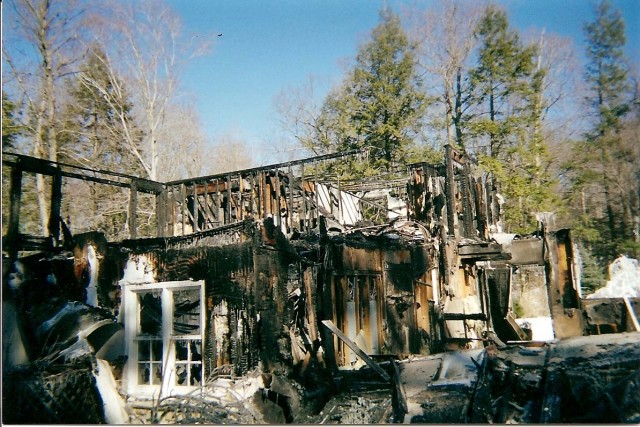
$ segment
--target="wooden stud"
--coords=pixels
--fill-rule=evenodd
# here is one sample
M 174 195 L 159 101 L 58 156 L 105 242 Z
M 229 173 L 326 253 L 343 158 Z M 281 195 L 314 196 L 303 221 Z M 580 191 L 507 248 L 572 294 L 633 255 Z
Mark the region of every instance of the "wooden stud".
M 166 190 L 162 190 L 161 192 L 157 193 L 156 198 L 156 213 L 157 237 L 165 237 L 166 216 L 165 213 L 165 198 Z
M 259 212 L 256 212 L 256 191 L 255 193 L 256 187 L 256 175 L 255 173 L 251 173 L 250 178 L 251 182 L 250 197 L 250 211 L 253 218 L 255 219 L 256 215 L 259 215 Z
M 304 162 L 301 166 L 301 188 L 300 192 L 301 200 L 301 204 L 300 208 L 301 212 L 301 216 L 300 221 L 301 231 L 305 231 L 305 232 L 309 230 L 309 224 L 307 221 L 307 200 L 305 188 L 305 179 Z
M 232 197 L 231 186 L 231 182 L 230 175 L 226 175 L 226 183 L 227 189 L 226 187 L 227 200 L 225 212 L 225 224 L 230 224 L 231 222 Z
M 276 201 L 276 210 L 277 212 L 276 217 L 277 221 L 276 224 L 280 229 L 282 223 L 281 218 L 280 212 L 281 210 L 281 203 L 280 199 L 281 191 L 280 185 L 281 185 L 279 177 L 279 170 L 275 170 L 275 179 Z
M 58 244 L 60 235 L 60 214 L 62 202 L 62 176 L 61 171 L 58 167 L 52 176 L 51 197 L 51 205 L 49 223 L 48 227 L 49 235 L 53 237 L 56 245 Z
M 186 189 L 184 183 L 179 184 L 180 196 L 180 202 L 181 216 L 182 236 L 186 236 L 186 217 L 187 215 L 186 210 L 187 212 L 186 205 Z
M 128 221 L 129 237 L 132 239 L 137 239 L 137 179 L 132 179 L 130 183 L 129 192 L 129 204 Z
M 10 208 L 9 223 L 7 237 L 9 252 L 10 262 L 13 262 L 17 258 L 18 250 L 19 222 L 20 224 L 20 211 L 22 187 L 22 169 L 18 166 L 11 169 Z
M 289 201 L 287 209 L 288 228 L 290 232 L 293 227 L 293 189 L 293 175 L 291 165 L 289 165 L 288 170 Z
M 198 196 L 199 198 L 198 191 L 198 185 L 195 180 L 192 185 L 193 185 L 193 213 L 192 211 L 193 219 L 193 226 L 194 232 L 198 232 L 202 230 L 200 230 L 200 212 L 199 203 Z

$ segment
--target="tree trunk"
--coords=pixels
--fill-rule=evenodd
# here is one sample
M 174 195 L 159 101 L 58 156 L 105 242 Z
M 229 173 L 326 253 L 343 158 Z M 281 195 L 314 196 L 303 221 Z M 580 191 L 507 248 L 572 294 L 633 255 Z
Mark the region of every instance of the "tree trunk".
M 466 154 L 466 151 L 463 139 L 462 120 L 462 70 L 459 66 L 456 71 L 456 80 L 455 103 L 455 107 L 453 120 L 455 129 L 457 145 L 462 148 L 464 153 Z

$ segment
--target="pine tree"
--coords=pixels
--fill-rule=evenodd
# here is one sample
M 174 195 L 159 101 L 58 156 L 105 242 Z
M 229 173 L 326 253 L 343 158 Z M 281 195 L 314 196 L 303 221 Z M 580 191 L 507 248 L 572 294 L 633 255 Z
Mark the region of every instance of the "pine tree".
M 13 101 L 9 99 L 8 95 L 4 91 L 2 94 L 2 148 L 3 150 L 14 147 L 17 138 L 23 133 L 23 128 L 18 121 L 16 117 L 17 112 L 17 107 Z
M 623 19 L 618 10 L 612 10 L 609 3 L 603 1 L 595 7 L 595 21 L 585 24 L 584 29 L 587 41 L 587 54 L 588 62 L 586 67 L 585 80 L 590 89 L 586 100 L 592 114 L 593 120 L 592 130 L 586 134 L 586 149 L 596 155 L 594 160 L 597 165 L 597 173 L 593 177 L 603 191 L 606 218 L 606 231 L 601 238 L 609 242 L 622 241 L 630 236 L 631 224 L 624 224 L 622 216 L 615 206 L 616 192 L 610 175 L 615 174 L 621 146 L 620 133 L 623 123 L 623 119 L 630 109 L 630 91 L 623 49 L 626 41 Z M 617 255 L 615 246 L 609 250 L 609 260 Z
M 381 23 L 373 30 L 371 40 L 360 48 L 356 57 L 356 64 L 342 86 L 328 96 L 323 107 L 320 119 L 321 125 L 316 133 L 315 144 L 324 147 L 325 151 L 344 151 L 367 148 L 370 154 L 364 161 L 349 164 L 338 173 L 343 175 L 360 176 L 372 175 L 382 171 L 389 171 L 406 164 L 420 151 L 414 141 L 418 137 L 426 101 L 416 69 L 415 53 L 400 23 L 399 18 L 388 9 L 383 9 L 380 15 Z
M 548 163 L 546 148 L 541 133 L 541 112 L 543 107 L 542 84 L 546 71 L 535 63 L 536 47 L 523 45 L 516 31 L 510 30 L 506 13 L 495 6 L 488 6 L 475 34 L 480 42 L 477 66 L 470 72 L 477 110 L 476 116 L 469 125 L 477 139 L 488 148 L 481 151 L 478 157 L 480 163 L 498 182 L 506 199 L 505 223 L 511 231 L 526 232 L 535 227 L 535 211 L 549 210 L 554 203 L 551 180 L 545 171 Z
M 534 56 L 536 51 L 533 46 L 523 46 L 517 32 L 509 29 L 507 16 L 504 11 L 489 5 L 478 27 L 476 35 L 481 42 L 477 66 L 471 72 L 472 83 L 476 94 L 476 102 L 484 108 L 485 113 L 474 122 L 475 133 L 487 135 L 489 144 L 488 155 L 500 159 L 503 150 L 513 141 L 513 137 L 526 118 L 523 114 L 530 106 L 527 99 L 536 88 L 532 82 L 535 72 Z

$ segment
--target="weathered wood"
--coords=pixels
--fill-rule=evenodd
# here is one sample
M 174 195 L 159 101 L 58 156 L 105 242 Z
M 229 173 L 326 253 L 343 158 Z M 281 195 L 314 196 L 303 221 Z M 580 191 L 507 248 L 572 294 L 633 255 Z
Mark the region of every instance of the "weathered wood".
M 293 203 L 294 203 L 293 195 L 294 179 L 292 170 L 290 165 L 288 171 L 288 179 L 289 181 L 288 185 L 289 189 L 289 202 L 287 208 L 287 215 L 289 231 L 291 231 L 293 227 L 293 211 L 294 207 Z
M 238 211 L 236 217 L 236 219 L 240 221 L 244 220 L 244 209 L 243 200 L 244 184 L 244 180 L 241 174 L 238 178 L 239 180 L 238 205 Z
M 231 186 L 231 179 L 230 175 L 226 175 L 227 189 L 227 200 L 225 212 L 225 224 L 230 224 L 231 222 L 232 197 Z
M 60 236 L 60 222 L 61 216 L 60 216 L 62 201 L 62 175 L 60 170 L 58 168 L 52 176 L 51 193 L 51 204 L 48 228 L 49 235 L 53 237 L 56 244 L 59 242 Z
M 630 318 L 633 324 L 636 331 L 640 331 L 640 324 L 636 316 L 632 306 L 627 296 L 626 295 L 623 299 L 628 312 Z
M 476 320 L 487 321 L 487 316 L 483 313 L 461 313 L 443 312 L 443 319 L 449 321 L 449 320 L 454 321 L 454 320 L 458 321 L 463 320 Z
M 173 192 L 171 187 L 167 187 L 165 191 L 165 203 L 163 208 L 165 212 L 164 213 L 166 221 L 165 224 L 165 237 L 173 237 L 174 233 L 173 232 L 174 227 L 173 220 L 173 211 L 174 197 Z
M 180 201 L 179 205 L 181 210 L 181 227 L 182 225 L 181 234 L 183 237 L 186 233 L 187 214 L 186 203 L 186 189 L 184 184 L 180 184 L 179 187 Z
M 313 302 L 313 296 L 314 294 L 312 290 L 311 284 L 313 280 L 313 268 L 309 268 L 304 271 L 303 276 L 303 280 L 305 288 L 306 298 L 307 312 L 309 328 L 310 337 L 313 343 L 318 339 L 318 335 L 316 327 L 315 308 Z
M 447 215 L 448 235 L 451 236 L 457 235 L 455 224 L 455 214 L 456 210 L 455 203 L 455 184 L 453 160 L 453 149 L 448 143 L 445 147 L 446 180 Z
M 129 183 L 131 179 L 138 179 L 138 191 L 155 194 L 157 194 L 165 187 L 161 183 L 116 172 L 89 168 L 41 159 L 29 156 L 21 155 L 13 153 L 3 153 L 2 163 L 13 168 L 19 167 L 24 172 L 46 175 L 52 176 L 59 172 L 63 177 L 77 179 L 125 188 L 129 188 Z M 99 178 L 96 174 L 113 177 L 115 179 Z M 117 178 L 121 179 L 120 181 L 114 180 Z
M 137 239 L 137 219 L 136 215 L 137 211 L 137 180 L 132 179 L 130 183 L 129 192 L 128 223 L 129 235 L 131 239 Z
M 156 195 L 156 213 L 157 237 L 166 237 L 166 217 L 165 213 L 166 201 L 166 193 L 164 190 Z
M 262 192 L 265 201 L 264 205 L 263 218 L 266 218 L 268 215 L 273 213 L 272 204 L 273 206 L 273 196 L 272 196 L 274 184 L 270 176 L 265 172 L 263 175 L 263 192 Z M 275 218 L 274 221 L 275 224 Z
M 204 213 L 201 212 L 201 205 L 199 199 L 200 196 L 196 193 L 192 196 L 194 197 L 193 202 L 194 208 L 194 230 L 197 232 L 202 231 L 200 219 L 205 218 Z M 194 186 L 197 190 L 198 185 L 197 182 L 194 182 Z
M 212 228 L 216 222 L 218 214 L 214 213 L 210 203 L 209 204 L 210 199 L 213 199 L 211 193 L 204 193 L 202 196 L 202 210 L 204 218 L 204 223 L 202 228 L 205 229 Z M 211 223 L 211 226 L 206 225 Z
M 256 204 L 256 196 L 255 192 L 256 188 L 256 177 L 255 173 L 253 173 L 249 176 L 251 177 L 250 183 L 251 181 L 250 198 L 250 209 L 251 215 L 255 217 L 256 214 L 260 215 L 259 214 L 256 210 L 257 205 Z
M 391 363 L 394 370 L 394 375 L 393 380 L 399 404 L 404 414 L 408 413 L 408 408 L 406 394 L 404 387 L 400 380 L 400 372 L 399 367 L 397 363 L 394 359 L 391 359 Z
M 239 170 L 234 172 L 240 174 L 245 174 L 258 171 L 263 172 L 263 171 L 283 169 L 289 166 L 294 166 L 307 163 L 317 163 L 340 158 L 348 157 L 360 152 L 359 148 L 348 151 L 321 155 L 292 161 L 269 165 Z M 181 179 L 183 180 L 178 180 L 167 182 L 166 185 L 175 185 L 183 182 L 186 183 L 191 181 L 191 179 Z M 228 174 L 218 174 L 201 177 L 204 179 L 223 178 Z
M 309 230 L 309 225 L 307 221 L 307 200 L 305 188 L 305 171 L 304 164 L 302 164 L 301 167 L 300 181 L 301 193 L 300 192 L 301 198 L 301 207 L 300 205 L 301 213 L 301 222 L 300 220 L 301 227 L 301 231 L 305 232 Z
M 167 190 L 168 197 L 167 204 L 167 212 L 168 222 L 169 226 L 167 231 L 168 235 L 172 237 L 176 235 L 176 222 L 177 220 L 176 205 L 178 202 L 178 195 L 175 187 L 168 187 Z
M 222 197 L 219 186 L 216 186 L 215 203 L 215 215 L 216 219 L 219 223 L 220 224 L 224 224 L 224 215 L 221 216 L 220 211 L 222 208 Z
M 279 177 L 279 172 L 277 169 L 275 172 L 275 186 L 276 208 L 276 216 L 277 220 L 276 225 L 280 228 L 282 223 L 281 210 L 281 202 L 280 198 L 281 194 L 281 185 Z
M 374 361 L 367 355 L 352 341 L 346 336 L 337 328 L 335 326 L 332 321 L 328 320 L 323 320 L 322 323 L 346 344 L 369 366 L 385 381 L 389 382 L 391 378 L 386 371 L 385 371 Z
M 10 262 L 14 261 L 17 256 L 18 250 L 19 229 L 20 217 L 20 211 L 22 187 L 22 169 L 19 167 L 13 167 L 11 171 L 10 192 L 10 207 L 9 224 L 7 232 L 7 244 L 9 251 Z

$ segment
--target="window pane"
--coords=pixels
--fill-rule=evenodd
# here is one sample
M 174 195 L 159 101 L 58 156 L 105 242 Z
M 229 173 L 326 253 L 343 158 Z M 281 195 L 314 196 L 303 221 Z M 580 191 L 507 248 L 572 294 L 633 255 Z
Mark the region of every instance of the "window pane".
M 175 340 L 176 357 L 175 374 L 175 385 L 180 386 L 196 386 L 201 384 L 202 380 L 202 367 L 201 363 L 202 341 L 186 339 L 184 340 Z
M 176 370 L 175 381 L 176 381 L 175 385 L 182 386 L 187 386 L 188 384 L 188 373 L 189 365 L 187 364 L 180 363 L 176 363 Z
M 190 379 L 192 387 L 193 386 L 197 386 L 201 385 L 202 379 L 202 365 L 200 364 L 192 364 L 191 367 L 191 373 Z
M 162 360 L 162 341 L 154 340 L 155 341 L 151 341 L 152 357 L 151 361 L 152 360 L 157 362 L 161 362 Z
M 173 292 L 174 307 L 173 320 L 173 334 L 177 335 L 200 334 L 200 289 L 187 289 Z
M 189 354 L 188 341 L 184 340 L 179 340 L 177 341 L 176 342 L 176 360 L 179 361 L 188 361 L 189 359 Z
M 175 373 L 176 371 L 175 380 L 175 386 L 197 386 L 201 385 L 202 377 L 202 365 L 198 363 L 176 363 Z
M 191 361 L 200 362 L 202 359 L 202 355 L 201 357 L 202 352 L 201 350 L 202 346 L 202 342 L 199 340 L 192 340 L 191 343 L 190 349 Z
M 159 336 L 161 335 L 162 321 L 161 294 L 157 290 L 156 292 L 138 293 L 138 301 L 140 309 L 140 315 L 139 334 L 145 334 Z
M 144 385 L 149 384 L 150 380 L 150 377 L 151 367 L 149 363 L 139 363 L 138 366 L 138 384 Z
M 139 362 L 150 361 L 149 342 L 150 341 L 145 340 L 143 341 L 139 341 L 138 344 L 138 358 Z
M 152 379 L 152 384 L 155 385 L 161 385 L 162 383 L 162 364 L 160 363 L 152 363 L 154 375 Z

